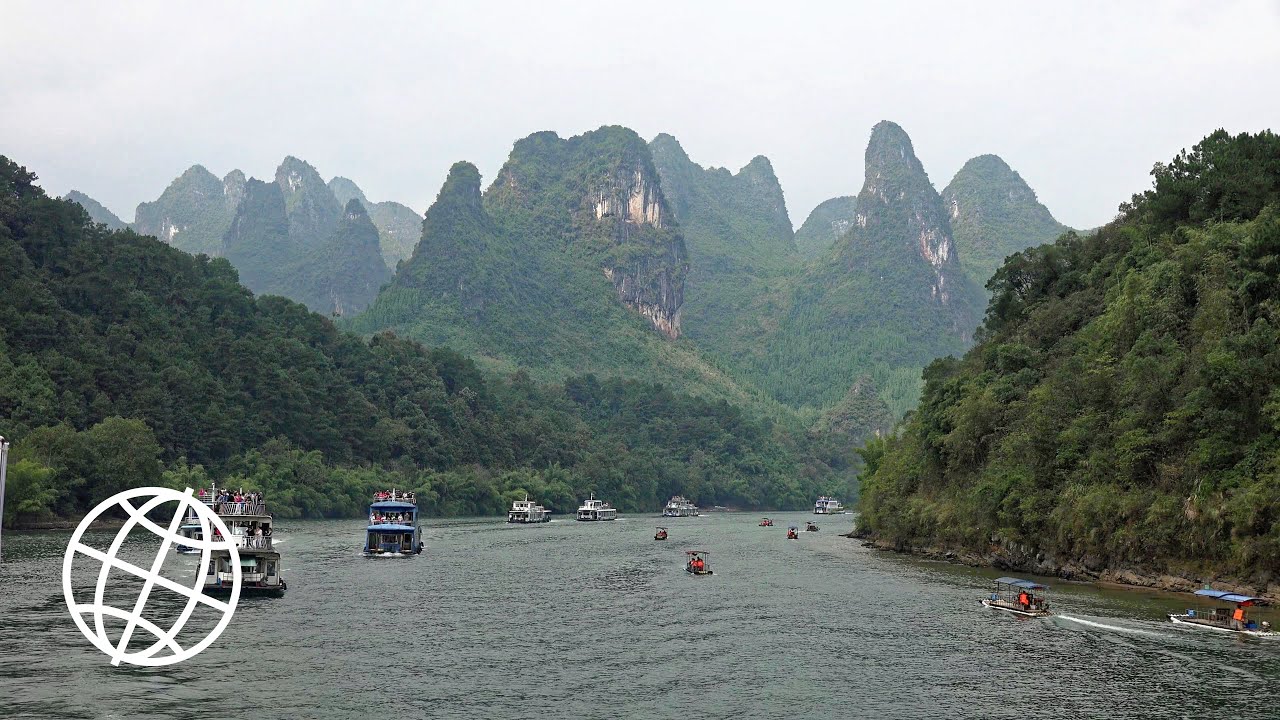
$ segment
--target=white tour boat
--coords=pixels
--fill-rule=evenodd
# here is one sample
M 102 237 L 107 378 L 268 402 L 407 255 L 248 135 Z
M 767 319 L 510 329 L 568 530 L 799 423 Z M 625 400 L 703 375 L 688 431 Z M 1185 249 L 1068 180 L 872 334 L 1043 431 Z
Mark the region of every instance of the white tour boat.
M 576 519 L 579 521 L 604 521 L 615 520 L 618 514 L 617 510 L 608 503 L 595 499 L 593 494 L 577 509 Z
M 844 509 L 840 501 L 833 497 L 820 496 L 815 504 L 814 509 L 814 514 L 837 514 L 842 513 Z
M 662 515 L 665 517 L 695 517 L 699 515 L 699 507 L 681 495 L 677 495 L 672 497 L 664 508 Z
M 514 501 L 506 522 L 523 524 L 544 523 L 550 521 L 551 511 L 531 500 L 526 497 L 523 501 Z
M 281 556 L 273 547 L 272 518 L 260 494 L 246 496 L 240 493 L 220 492 L 215 489 L 206 499 L 230 531 L 239 555 L 241 570 L 241 597 L 260 595 L 282 597 L 287 586 L 282 576 Z M 229 551 L 215 550 L 210 553 L 209 565 L 204 570 L 204 592 L 215 595 L 230 594 L 234 575 Z M 215 528 L 212 539 L 219 542 L 223 539 Z

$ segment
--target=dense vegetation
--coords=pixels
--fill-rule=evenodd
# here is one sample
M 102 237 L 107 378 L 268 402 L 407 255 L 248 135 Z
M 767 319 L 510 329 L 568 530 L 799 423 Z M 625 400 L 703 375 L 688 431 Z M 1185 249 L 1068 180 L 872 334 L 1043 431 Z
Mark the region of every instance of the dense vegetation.
M 246 178 L 240 170 L 233 170 L 221 181 L 203 166 L 194 165 L 173 181 L 155 201 L 140 203 L 136 210 L 133 229 L 141 234 L 154 236 L 178 248 L 194 254 L 221 255 L 224 235 L 231 224 L 244 193 Z
M 596 203 L 616 203 L 615 192 L 634 190 L 668 215 L 646 143 L 634 133 L 621 128 L 605 128 L 567 140 L 542 132 L 518 142 L 497 180 L 482 196 L 479 171 L 469 163 L 456 163 L 425 217 L 421 242 L 371 308 L 350 325 L 364 334 L 388 329 L 431 345 L 446 345 L 473 357 L 486 368 L 508 373 L 523 368 L 538 380 L 557 382 L 583 372 L 661 382 L 674 388 L 759 408 L 767 404 L 752 391 L 741 387 L 684 339 L 673 342 L 662 337 L 644 316 L 620 302 L 619 292 L 604 270 L 613 264 L 615 279 L 628 276 L 628 266 L 650 266 L 635 275 L 637 283 L 667 271 L 673 291 L 683 287 L 684 240 L 667 226 L 662 231 L 607 215 L 597 217 Z
M 124 229 L 128 225 L 110 210 L 94 199 L 79 191 L 73 190 L 64 195 L 64 199 L 78 203 L 84 208 L 94 222 L 106 225 L 109 230 L 115 230 Z
M 404 260 L 410 257 L 421 236 L 422 215 L 410 208 L 394 201 L 370 202 L 359 187 L 349 178 L 336 176 L 327 184 L 341 206 L 345 207 L 351 199 L 357 199 L 362 203 L 379 232 L 381 252 L 386 265 L 393 270 Z
M 862 505 L 863 521 L 874 535 L 891 542 L 988 550 L 994 537 L 1090 570 L 1132 565 L 1193 576 L 1229 575 L 1266 585 L 1280 569 L 1280 222 L 1280 137 L 1268 132 L 1232 136 L 1221 130 L 1153 170 L 1154 186 L 1123 206 L 1121 219 L 1084 238 L 1073 233 L 1010 257 L 988 284 L 993 296 L 978 344 L 961 359 L 938 360 L 927 369 L 921 405 L 896 438 L 869 446 Z
M 822 256 L 853 226 L 856 216 L 857 200 L 856 196 L 841 196 L 824 201 L 814 208 L 799 229 L 795 231 L 795 243 L 801 256 L 811 260 Z
M 379 233 L 358 199 L 344 213 L 331 191 L 311 165 L 289 156 L 278 169 L 276 182 L 268 183 L 251 178 L 224 239 L 222 253 L 239 271 L 244 285 L 256 293 L 281 295 L 302 303 L 317 312 L 328 315 L 356 314 L 366 308 L 390 276 L 381 253 Z
M 896 417 L 914 405 L 919 392 L 919 370 L 936 357 L 965 350 L 980 313 L 980 291 L 967 280 L 957 265 L 946 213 L 903 129 L 884 121 L 874 128 L 866 153 L 866 181 L 857 201 L 858 214 L 851 229 L 831 248 L 778 291 L 760 299 L 756 312 L 760 318 L 758 339 L 745 343 L 743 361 L 753 379 L 784 403 L 795 406 L 829 407 L 839 401 L 860 376 L 868 374 Z
M 943 200 L 951 215 L 950 221 L 957 247 L 961 249 L 959 258 L 964 271 L 977 286 L 984 286 L 1006 257 L 1024 249 L 1051 241 L 1069 229 L 1056 220 L 1018 173 L 996 155 L 983 155 L 971 159 L 962 167 L 942 193 Z
M 848 450 L 755 418 L 725 402 L 690 397 L 658 384 L 576 377 L 557 385 L 539 385 L 523 372 L 496 379 L 459 354 L 380 334 L 366 339 L 338 330 L 331 321 L 281 297 L 252 297 L 227 259 L 188 255 L 148 237 L 95 225 L 80 205 L 47 197 L 26 170 L 0 157 L 0 433 L 15 439 L 6 512 L 9 516 L 75 515 L 120 487 L 151 484 L 194 485 L 210 481 L 266 490 L 280 514 L 315 516 L 360 513 L 372 488 L 391 485 L 419 490 L 425 511 L 436 513 L 498 512 L 526 490 L 562 513 L 591 490 L 608 497 L 627 510 L 653 510 L 669 493 L 684 492 L 707 504 L 800 507 L 819 491 L 847 493 Z

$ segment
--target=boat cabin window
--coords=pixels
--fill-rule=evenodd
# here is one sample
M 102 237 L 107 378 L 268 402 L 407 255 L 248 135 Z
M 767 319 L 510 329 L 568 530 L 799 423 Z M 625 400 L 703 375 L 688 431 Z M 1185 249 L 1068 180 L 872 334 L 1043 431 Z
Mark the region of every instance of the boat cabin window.
M 267 563 L 266 570 L 266 574 L 269 576 L 275 576 L 276 572 L 276 563 L 272 561 Z

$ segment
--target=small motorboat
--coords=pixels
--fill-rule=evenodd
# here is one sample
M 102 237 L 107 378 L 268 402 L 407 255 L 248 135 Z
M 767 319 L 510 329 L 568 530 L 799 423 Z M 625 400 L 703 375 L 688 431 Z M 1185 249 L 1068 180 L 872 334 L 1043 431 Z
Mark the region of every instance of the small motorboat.
M 759 524 L 760 527 L 770 527 L 774 526 L 774 522 L 769 518 L 766 517 L 761 520 Z
M 667 540 L 668 536 L 667 528 L 663 527 L 657 527 L 655 532 L 654 539 L 658 541 L 663 541 Z
M 686 564 L 686 571 L 694 575 L 709 575 L 713 574 L 707 559 L 709 552 L 698 550 L 690 550 L 685 552 L 689 558 Z
M 820 530 L 817 524 L 813 522 L 807 522 L 806 524 L 805 531 L 810 532 L 816 532 Z
M 798 539 L 798 530 L 797 526 L 793 525 L 788 528 L 787 539 L 795 540 Z
M 1272 630 L 1269 622 L 1264 621 L 1260 623 L 1248 617 L 1248 608 L 1266 603 L 1265 599 L 1206 588 L 1194 592 L 1199 596 L 1236 605 L 1234 611 L 1227 608 L 1189 609 L 1183 614 L 1170 613 L 1168 617 L 1171 622 L 1191 628 L 1213 630 L 1260 637 L 1272 637 L 1280 634 Z
M 1028 580 L 1010 577 L 1002 577 L 994 580 L 994 587 L 990 595 L 980 601 L 983 606 L 1025 617 L 1037 618 L 1050 616 L 1045 595 L 1050 586 Z

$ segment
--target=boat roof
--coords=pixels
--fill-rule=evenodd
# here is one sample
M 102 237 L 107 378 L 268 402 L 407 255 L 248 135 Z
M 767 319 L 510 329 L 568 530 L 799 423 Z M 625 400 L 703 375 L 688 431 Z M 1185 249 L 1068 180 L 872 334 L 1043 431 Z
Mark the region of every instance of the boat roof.
M 1032 581 L 1019 578 L 1009 577 L 1000 577 L 993 582 L 1029 590 L 1049 589 L 1048 585 L 1043 584 Z
M 416 509 L 416 504 L 404 501 L 394 500 L 387 500 L 385 501 L 379 501 L 375 502 L 370 505 L 370 509 Z
M 1196 595 L 1208 597 L 1238 604 L 1263 602 L 1265 599 L 1238 594 L 1227 591 L 1214 590 L 1210 589 L 1195 590 Z
M 688 555 L 704 555 L 709 554 L 707 551 L 701 550 L 687 550 L 686 553 Z

